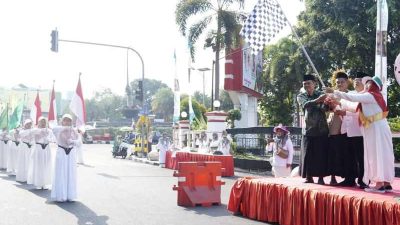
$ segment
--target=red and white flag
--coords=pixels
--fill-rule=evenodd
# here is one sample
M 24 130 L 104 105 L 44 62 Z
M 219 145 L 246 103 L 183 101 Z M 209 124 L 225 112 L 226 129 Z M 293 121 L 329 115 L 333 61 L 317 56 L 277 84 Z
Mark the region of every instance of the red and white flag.
M 37 125 L 39 117 L 43 116 L 42 115 L 41 104 L 39 97 L 39 92 L 37 92 L 37 95 L 34 104 L 31 109 L 30 114 L 30 116 L 35 125 Z
M 57 125 L 57 113 L 56 100 L 55 95 L 54 84 L 53 82 L 53 87 L 50 98 L 50 106 L 48 114 L 48 120 L 50 127 L 53 127 Z
M 75 114 L 76 118 L 76 126 L 77 128 L 81 128 L 84 127 L 86 120 L 86 109 L 84 100 L 83 95 L 80 78 L 79 76 L 78 84 L 76 90 L 76 91 L 73 96 L 70 103 L 70 110 Z

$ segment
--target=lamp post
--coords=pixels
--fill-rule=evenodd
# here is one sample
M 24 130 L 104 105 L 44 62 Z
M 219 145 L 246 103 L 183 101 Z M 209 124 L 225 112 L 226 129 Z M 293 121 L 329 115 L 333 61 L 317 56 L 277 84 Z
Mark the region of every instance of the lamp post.
M 219 109 L 220 105 L 221 104 L 219 100 L 215 100 L 213 103 L 214 108 L 217 110 Z
M 197 69 L 198 71 L 203 72 L 202 76 L 203 74 L 203 104 L 205 107 L 205 72 L 210 70 L 210 68 L 201 68 Z

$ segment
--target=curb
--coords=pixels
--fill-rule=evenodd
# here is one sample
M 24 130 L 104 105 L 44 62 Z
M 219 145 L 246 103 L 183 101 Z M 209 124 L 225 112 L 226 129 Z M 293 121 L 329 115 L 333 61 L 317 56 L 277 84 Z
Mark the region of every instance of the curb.
M 146 158 L 139 158 L 132 156 L 134 157 L 132 157 L 128 160 L 132 160 L 133 161 L 142 163 L 156 166 L 159 166 L 159 162 L 157 161 L 151 161 Z

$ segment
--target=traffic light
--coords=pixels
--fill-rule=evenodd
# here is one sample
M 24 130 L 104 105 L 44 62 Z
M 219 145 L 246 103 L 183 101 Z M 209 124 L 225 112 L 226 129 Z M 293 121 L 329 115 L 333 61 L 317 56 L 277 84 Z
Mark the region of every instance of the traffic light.
M 58 52 L 58 31 L 56 30 L 52 30 L 51 35 L 51 50 L 54 52 Z
M 138 88 L 135 92 L 135 98 L 140 101 L 142 101 L 143 97 L 143 83 L 142 81 L 138 81 Z

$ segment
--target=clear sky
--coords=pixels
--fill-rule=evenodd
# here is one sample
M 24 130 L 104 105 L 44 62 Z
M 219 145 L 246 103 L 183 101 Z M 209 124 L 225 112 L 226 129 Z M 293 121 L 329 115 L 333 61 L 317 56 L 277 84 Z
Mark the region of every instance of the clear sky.
M 175 71 L 173 55 L 176 48 L 178 62 L 177 71 L 183 91 L 188 91 L 186 83 L 188 59 L 185 39 L 179 34 L 174 15 L 176 5 L 178 0 L 55 0 L 14 0 L 0 2 L 0 26 L 2 31 L 0 37 L 0 73 L 1 81 L 0 86 L 11 87 L 19 83 L 23 83 L 31 87 L 38 88 L 51 89 L 52 81 L 56 80 L 55 89 L 63 92 L 75 90 L 79 72 L 82 73 L 82 84 L 85 97 L 90 97 L 95 91 L 110 87 L 116 94 L 123 94 L 126 83 L 127 65 L 127 54 L 125 50 L 60 42 L 58 54 L 50 51 L 50 31 L 57 27 L 60 39 L 87 41 L 129 46 L 141 53 L 145 63 L 145 77 L 161 80 L 172 87 Z M 290 21 L 295 24 L 297 14 L 305 7 L 299 0 L 279 0 Z M 202 49 L 203 41 L 200 39 L 197 52 L 198 59 L 194 67 L 211 67 L 213 55 L 211 51 Z M 130 52 L 128 58 L 129 76 L 130 80 L 141 78 L 141 65 L 137 56 Z M 201 90 L 202 86 L 202 80 L 199 72 L 194 72 L 192 89 Z M 250 13 L 257 0 L 248 0 L 244 10 Z M 211 85 L 211 72 L 206 73 L 207 94 Z M 290 33 L 288 27 L 282 34 Z M 223 69 L 223 60 L 220 65 Z

